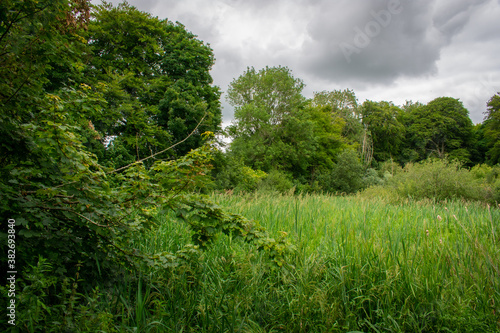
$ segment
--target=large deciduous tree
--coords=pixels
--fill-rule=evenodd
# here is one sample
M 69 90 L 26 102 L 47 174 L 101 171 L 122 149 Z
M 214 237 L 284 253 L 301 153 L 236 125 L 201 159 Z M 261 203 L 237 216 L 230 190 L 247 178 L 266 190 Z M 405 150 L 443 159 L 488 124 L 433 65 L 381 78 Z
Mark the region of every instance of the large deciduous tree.
M 250 130 L 254 130 L 258 129 L 252 124 L 256 121 L 260 124 L 278 125 L 282 123 L 285 116 L 292 114 L 297 110 L 304 106 L 305 99 L 301 94 L 304 87 L 302 80 L 293 77 L 289 68 L 281 67 L 267 67 L 257 72 L 253 67 L 248 69 L 239 77 L 231 82 L 228 91 L 227 99 L 231 105 L 235 107 L 235 117 L 241 126 Z
M 109 105 L 105 119 L 96 120 L 95 128 L 103 132 L 103 137 L 114 138 L 109 154 L 121 155 L 120 150 L 134 161 L 155 153 L 167 144 L 180 141 L 196 128 L 199 122 L 204 119 L 198 129 L 199 133 L 210 131 L 215 132 L 220 129 L 221 118 L 219 89 L 212 85 L 212 79 L 209 72 L 214 62 L 214 57 L 211 48 L 198 39 L 181 24 L 159 19 L 141 11 L 124 2 L 116 7 L 106 3 L 97 7 L 93 14 L 95 19 L 90 23 L 87 36 L 91 50 L 91 55 L 86 72 L 89 84 L 95 86 L 100 83 L 105 83 L 107 92 L 105 97 Z M 176 155 L 181 155 L 201 145 L 200 135 L 191 137 L 175 148 Z
M 286 172 L 302 183 L 313 181 L 317 172 L 332 167 L 338 154 L 350 144 L 342 135 L 346 122 L 344 115 L 349 113 L 349 109 L 356 101 L 349 98 L 334 107 L 328 100 L 328 95 L 323 101 L 307 102 L 301 93 L 304 86 L 302 81 L 294 77 L 287 67 L 267 67 L 259 71 L 250 68 L 231 83 L 228 92 L 228 100 L 235 108 L 235 123 L 230 127 L 229 131 L 233 138 L 231 153 L 241 158 L 246 165 L 266 172 L 276 169 Z
M 313 143 L 303 140 L 303 136 L 313 135 L 311 124 L 304 120 L 302 110 L 305 104 L 305 99 L 301 94 L 304 84 L 300 79 L 294 78 L 289 69 L 285 67 L 267 67 L 257 72 L 254 68 L 249 68 L 229 85 L 227 98 L 229 102 L 235 109 L 235 122 L 229 129 L 230 134 L 233 138 L 231 148 L 234 153 L 240 155 L 250 167 L 267 171 L 281 166 L 286 169 L 305 168 L 301 164 L 305 161 L 300 154 L 302 150 L 311 151 L 310 147 L 301 147 Z
M 366 129 L 371 133 L 371 137 L 373 141 L 373 156 L 378 161 L 384 161 L 398 156 L 399 154 L 401 144 L 404 138 L 405 132 L 404 126 L 399 122 L 398 117 L 401 112 L 401 109 L 390 102 L 381 101 L 381 102 L 365 101 L 361 107 L 362 121 Z
M 360 121 L 359 107 L 357 98 L 353 90 L 349 89 L 345 89 L 343 90 L 339 90 L 315 92 L 312 102 L 314 106 L 321 106 L 326 107 L 330 110 L 332 118 L 338 118 L 343 119 L 344 123 L 342 134 L 351 144 L 361 144 L 364 132 L 363 127 Z
M 473 131 L 473 124 L 469 117 L 469 112 L 458 99 L 448 97 L 441 97 L 433 100 L 426 105 L 412 108 L 410 112 L 404 116 L 404 124 L 407 129 L 407 139 L 414 150 L 418 152 L 420 160 L 432 156 L 442 158 L 447 157 L 460 160 L 463 163 L 470 163 L 470 155 L 469 150 L 471 143 Z

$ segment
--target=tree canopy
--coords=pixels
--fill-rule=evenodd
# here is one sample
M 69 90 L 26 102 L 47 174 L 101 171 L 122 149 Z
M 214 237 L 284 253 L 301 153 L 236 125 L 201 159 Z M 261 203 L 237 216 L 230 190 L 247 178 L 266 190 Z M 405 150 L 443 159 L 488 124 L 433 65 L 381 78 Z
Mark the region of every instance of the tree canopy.
M 430 101 L 427 105 L 415 107 L 404 117 L 405 121 L 404 125 L 407 129 L 408 133 L 408 138 L 411 146 L 418 154 L 421 160 L 431 156 L 442 158 L 448 156 L 459 160 L 464 163 L 470 163 L 470 154 L 468 150 L 471 144 L 473 125 L 469 117 L 468 111 L 459 100 L 449 97 L 441 97 Z
M 230 85 L 227 96 L 229 103 L 235 107 L 235 122 L 229 129 L 230 134 L 233 138 L 232 147 L 239 147 L 234 149 L 251 167 L 268 171 L 282 164 L 285 169 L 303 168 L 302 163 L 298 155 L 298 151 L 312 151 L 311 147 L 298 147 L 306 142 L 296 136 L 311 134 L 311 128 L 307 123 L 300 120 L 302 116 L 302 110 L 305 104 L 305 99 L 301 94 L 304 85 L 302 81 L 293 77 L 290 70 L 285 67 L 267 67 L 258 72 L 253 68 L 249 68 L 238 78 L 234 80 Z M 277 159 L 284 163 L 276 164 Z
M 0 68 L 1 105 L 0 120 L 1 142 L 0 167 L 1 215 L 15 219 L 18 234 L 24 240 L 16 247 L 20 265 L 34 265 L 39 255 L 49 260 L 58 274 L 73 274 L 78 262 L 85 268 L 87 278 L 97 274 L 96 263 L 108 274 L 116 279 L 119 269 L 137 267 L 139 258 L 156 265 L 162 257 L 165 263 L 176 258 L 163 255 L 145 254 L 130 246 L 131 238 L 154 226 L 152 215 L 159 205 L 175 209 L 191 207 L 193 214 L 210 206 L 210 202 L 195 208 L 204 198 L 189 199 L 187 193 L 205 184 L 214 148 L 201 131 L 216 130 L 220 127 L 219 89 L 211 85 L 210 68 L 213 62 L 212 51 L 181 25 L 154 18 L 125 3 L 115 7 L 105 3 L 91 12 L 89 2 L 84 0 L 30 1 L 2 1 L 2 20 L 0 26 L 0 45 L 2 49 Z M 224 221 L 223 212 L 213 211 L 214 221 Z M 212 237 L 204 234 L 203 242 Z M 177 155 L 180 160 L 168 160 Z
M 381 102 L 365 101 L 362 106 L 360 113 L 362 118 L 362 122 L 366 129 L 370 132 L 374 148 L 373 155 L 376 160 L 383 161 L 390 159 L 399 155 L 401 144 L 405 136 L 405 129 L 398 119 L 401 109 L 390 102 Z
M 197 127 L 198 134 L 208 131 L 216 132 L 220 129 L 221 115 L 219 98 L 221 93 L 218 88 L 212 85 L 212 79 L 209 72 L 214 62 L 213 50 L 186 30 L 183 25 L 154 17 L 147 13 L 141 12 L 126 3 L 122 3 L 115 7 L 106 3 L 97 7 L 93 15 L 95 19 L 90 22 L 86 36 L 88 40 L 91 54 L 85 71 L 88 84 L 94 87 L 102 83 L 106 90 L 104 95 L 108 105 L 105 119 L 96 119 L 94 124 L 107 140 L 112 139 L 112 149 L 107 151 L 106 158 L 116 161 L 116 155 L 126 155 L 129 159 L 121 163 L 130 162 L 158 152 L 163 146 L 181 141 Z M 174 149 L 176 155 L 180 156 L 201 145 L 200 135 L 194 135 Z

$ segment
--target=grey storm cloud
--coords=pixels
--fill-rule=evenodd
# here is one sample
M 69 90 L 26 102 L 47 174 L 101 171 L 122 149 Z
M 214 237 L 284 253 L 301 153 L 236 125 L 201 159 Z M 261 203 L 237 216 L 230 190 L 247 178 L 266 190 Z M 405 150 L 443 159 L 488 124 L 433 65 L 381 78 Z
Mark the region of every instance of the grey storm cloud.
M 235 69 L 254 65 L 259 66 L 283 64 L 308 73 L 309 77 L 329 81 L 363 82 L 387 84 L 402 76 L 416 77 L 434 74 L 437 70 L 436 63 L 440 58 L 441 50 L 448 45 L 453 37 L 460 32 L 467 23 L 475 8 L 483 4 L 488 0 L 343 0 L 336 1 L 324 0 L 278 0 L 274 1 L 264 0 L 225 0 L 203 3 L 199 1 L 153 0 L 129 1 L 143 11 L 161 12 L 164 18 L 180 22 L 212 46 L 219 61 L 232 64 Z M 255 37 L 243 37 L 239 47 L 220 41 L 222 36 L 228 32 L 222 30 L 222 21 L 228 19 L 217 8 L 223 6 L 234 9 L 244 20 L 235 23 L 234 30 L 244 29 L 247 23 L 254 21 L 264 28 L 268 25 L 270 34 L 274 25 L 284 24 L 284 20 L 293 22 L 293 30 L 274 34 L 272 43 L 259 44 L 260 32 L 256 31 Z M 304 38 L 299 48 L 292 48 L 284 42 L 287 33 L 302 34 Z
M 304 45 L 301 65 L 309 72 L 323 79 L 388 83 L 401 76 L 417 76 L 433 74 L 437 71 L 436 63 L 440 58 L 441 50 L 448 45 L 453 37 L 460 32 L 467 23 L 475 7 L 486 1 L 439 1 L 383 0 L 369 1 L 356 0 L 348 3 L 349 10 L 344 10 L 345 2 L 329 2 L 325 1 L 317 6 L 316 20 L 309 22 L 308 29 L 311 40 Z
M 306 96 L 311 98 L 314 91 L 353 88 L 358 96 L 370 99 L 383 99 L 401 103 L 408 99 L 418 100 L 425 103 L 436 97 L 449 96 L 462 99 L 471 112 L 471 116 L 475 122 L 481 121 L 487 100 L 500 88 L 500 60 L 497 55 L 500 51 L 500 19 L 500 0 L 243 0 L 127 0 L 130 4 L 159 18 L 182 23 L 186 28 L 212 47 L 216 60 L 212 73 L 215 83 L 224 91 L 232 80 L 242 74 L 249 65 L 258 69 L 268 66 L 288 66 L 296 77 L 303 79 L 306 84 Z M 232 110 L 222 98 L 225 122 L 232 118 Z M 115 6 L 122 0 L 110 0 Z

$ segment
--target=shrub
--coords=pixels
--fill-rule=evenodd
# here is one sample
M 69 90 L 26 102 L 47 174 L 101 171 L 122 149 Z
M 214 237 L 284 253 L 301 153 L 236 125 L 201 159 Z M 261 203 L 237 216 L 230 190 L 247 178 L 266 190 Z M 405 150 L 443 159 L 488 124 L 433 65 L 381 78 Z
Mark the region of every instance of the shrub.
M 251 192 L 256 190 L 261 180 L 267 176 L 265 172 L 260 170 L 256 170 L 244 165 L 243 161 L 232 156 L 225 156 L 219 152 L 216 159 L 215 168 L 213 175 L 215 179 L 215 185 L 218 190 L 235 190 L 235 192 Z
M 485 196 L 484 188 L 474 179 L 474 175 L 466 169 L 462 168 L 458 162 L 452 162 L 440 159 L 431 159 L 415 164 L 410 163 L 406 165 L 402 172 L 396 175 L 389 181 L 389 185 L 395 190 L 400 197 L 417 199 L 418 200 L 426 198 L 433 199 L 439 201 L 450 199 L 484 200 Z
M 376 186 L 371 186 L 363 190 L 358 196 L 359 197 L 367 199 L 375 199 L 381 201 L 389 203 L 396 203 L 398 200 L 398 196 L 390 187 L 382 185 L 374 185 Z
M 485 164 L 479 164 L 472 167 L 470 171 L 473 177 L 478 180 L 485 180 L 485 182 L 491 173 L 492 173 L 493 169 L 492 167 Z
M 334 165 L 332 169 L 320 172 L 317 178 L 319 183 L 326 192 L 339 192 L 348 194 L 356 192 L 364 186 L 363 178 L 365 174 L 364 168 L 356 152 L 352 150 L 344 150 L 338 157 L 338 162 Z
M 380 185 L 384 183 L 384 179 L 380 178 L 377 171 L 372 168 L 368 168 L 370 169 L 367 169 L 363 178 L 363 183 L 364 187 L 368 187 L 376 185 Z
M 280 171 L 276 170 L 272 170 L 267 176 L 263 178 L 262 182 L 259 184 L 258 189 L 265 191 L 274 191 L 282 193 L 289 192 L 294 186 L 293 182 L 288 175 Z
M 387 178 L 395 175 L 401 172 L 402 168 L 399 163 L 397 163 L 392 160 L 388 160 L 382 163 L 381 163 L 378 169 L 379 169 L 379 174 L 385 178 Z
M 62 277 L 54 272 L 54 266 L 43 257 L 39 257 L 36 265 L 29 265 L 23 273 L 22 278 L 17 281 L 20 286 L 16 306 L 17 310 L 15 320 L 24 331 L 31 332 L 43 331 L 50 332 L 85 332 L 96 331 L 117 332 L 113 325 L 113 315 L 100 305 L 104 302 L 98 288 L 92 289 L 86 296 L 78 291 L 78 285 L 82 283 L 78 269 L 75 277 Z M 1 285 L 0 290 L 7 300 L 7 289 Z M 12 332 L 19 332 L 16 326 L 10 326 Z

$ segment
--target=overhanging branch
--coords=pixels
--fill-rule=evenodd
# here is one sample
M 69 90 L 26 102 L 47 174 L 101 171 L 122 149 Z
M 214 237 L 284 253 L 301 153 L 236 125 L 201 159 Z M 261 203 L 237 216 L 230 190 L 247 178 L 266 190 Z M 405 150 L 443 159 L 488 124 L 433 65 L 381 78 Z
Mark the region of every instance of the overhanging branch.
M 135 164 L 140 163 L 163 153 L 179 145 L 184 142 L 190 137 L 194 134 L 203 121 L 207 114 L 206 111 L 205 113 L 197 125 L 189 135 L 182 140 L 163 150 L 147 157 L 134 162 L 127 165 L 123 167 L 107 172 L 107 174 L 109 174 L 117 172 L 125 169 Z

